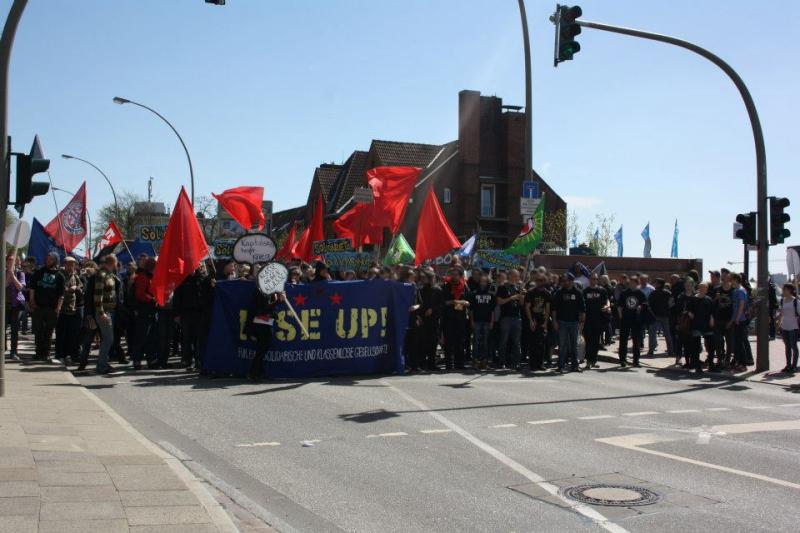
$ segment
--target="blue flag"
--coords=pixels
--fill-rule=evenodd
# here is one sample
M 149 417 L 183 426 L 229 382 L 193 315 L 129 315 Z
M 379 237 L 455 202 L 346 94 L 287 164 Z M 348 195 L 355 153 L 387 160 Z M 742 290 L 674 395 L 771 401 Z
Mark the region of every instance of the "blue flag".
M 649 225 L 649 221 L 641 233 L 641 235 L 645 242 L 644 243 L 643 257 L 648 258 L 652 257 L 651 252 L 650 223 Z
M 678 224 L 676 218 L 674 229 L 671 251 L 670 257 L 674 258 L 678 258 L 678 237 L 679 233 Z
M 623 257 L 623 226 L 621 225 L 618 231 L 615 233 L 614 238 L 617 244 L 617 257 Z
M 463 258 L 471 257 L 475 250 L 475 246 L 477 239 L 477 234 L 475 234 L 471 237 L 465 242 L 457 252 L 457 256 L 458 255 Z
M 35 257 L 38 265 L 44 265 L 46 256 L 52 252 L 56 252 L 59 256 L 59 260 L 63 261 L 65 257 L 64 249 L 58 246 L 55 242 L 45 231 L 43 227 L 35 217 L 31 226 L 31 233 L 28 245 L 28 256 Z

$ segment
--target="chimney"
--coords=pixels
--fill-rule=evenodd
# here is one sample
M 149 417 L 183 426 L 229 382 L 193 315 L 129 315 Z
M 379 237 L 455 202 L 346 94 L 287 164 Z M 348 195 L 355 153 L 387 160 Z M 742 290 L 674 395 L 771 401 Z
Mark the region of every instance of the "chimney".
M 465 90 L 459 91 L 459 154 L 462 164 L 469 165 L 480 165 L 480 114 L 481 97 L 479 91 Z

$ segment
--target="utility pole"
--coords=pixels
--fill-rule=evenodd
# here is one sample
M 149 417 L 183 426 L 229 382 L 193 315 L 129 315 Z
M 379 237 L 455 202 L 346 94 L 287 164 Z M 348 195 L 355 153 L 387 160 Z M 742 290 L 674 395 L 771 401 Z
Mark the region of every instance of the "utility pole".
M 532 158 L 532 89 L 531 56 L 530 44 L 526 10 L 524 0 L 518 0 L 522 26 L 524 46 L 525 74 L 526 85 L 525 104 L 525 167 L 523 177 L 523 181 L 529 181 L 533 179 Z
M 152 187 L 154 178 L 151 176 L 148 181 L 148 194 L 147 192 L 148 203 L 152 203 Z
M 769 242 L 768 238 L 767 187 L 767 171 L 765 146 L 762 129 L 754 101 L 746 85 L 736 71 L 722 59 L 704 48 L 684 40 L 661 34 L 589 21 L 575 20 L 572 23 L 584 28 L 589 28 L 667 43 L 689 50 L 709 60 L 726 73 L 738 90 L 746 108 L 750 120 L 754 141 L 756 155 L 757 231 L 757 276 L 756 280 L 758 291 L 757 304 L 757 353 L 756 370 L 760 372 L 769 370 L 769 327 L 768 286 L 769 282 L 768 263 Z M 559 6 L 552 20 L 558 20 L 560 9 L 574 9 Z M 558 24 L 556 42 L 559 43 Z M 581 50 L 579 46 L 574 51 Z
M 10 172 L 10 159 L 7 141 L 8 137 L 8 78 L 11 52 L 16 31 L 20 20 L 28 0 L 14 0 L 9 12 L 0 40 L 0 162 L 3 166 L 3 175 L 0 179 L 0 203 L 5 210 L 9 204 Z M 5 344 L 3 341 L 0 345 L 0 397 L 5 396 Z M 5 290 L 0 290 L 0 323 L 5 327 L 6 320 L 5 313 Z M 5 259 L 6 251 L 5 238 L 0 238 L 0 256 Z M 0 219 L 0 236 L 5 234 L 5 212 Z M 4 267 L 0 272 L 0 287 L 5 287 L 6 283 Z

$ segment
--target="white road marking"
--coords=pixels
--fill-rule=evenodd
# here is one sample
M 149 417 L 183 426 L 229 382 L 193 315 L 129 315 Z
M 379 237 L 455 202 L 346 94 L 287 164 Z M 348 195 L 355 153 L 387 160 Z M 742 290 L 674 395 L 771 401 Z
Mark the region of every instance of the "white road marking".
M 561 495 L 557 486 L 546 481 L 540 476 L 475 436 L 440 413 L 432 410 L 425 404 L 404 391 L 384 380 L 380 381 L 401 397 L 421 410 L 426 412 L 435 419 L 455 432 L 478 448 L 546 491 L 552 496 L 557 498 L 574 511 L 596 522 L 599 526 L 612 533 L 627 533 L 626 529 L 611 521 L 590 506 L 567 499 Z
M 512 423 L 508 423 L 506 424 L 501 424 L 490 426 L 490 428 L 498 428 L 496 429 L 503 428 L 511 428 L 518 427 L 517 424 Z
M 641 416 L 656 415 L 660 413 L 656 411 L 643 411 L 641 412 L 637 412 L 623 413 L 623 416 L 634 417 Z
M 389 433 L 373 434 L 367 435 L 366 438 L 375 438 L 394 437 L 407 436 L 408 434 L 404 432 L 387 432 Z
M 800 403 L 789 403 L 787 404 L 781 404 L 777 407 L 800 407 Z
M 238 444 L 234 447 L 246 448 L 255 447 L 269 447 L 280 446 L 280 442 L 273 442 L 264 442 L 246 443 Z
M 756 410 L 769 409 L 773 408 L 775 406 L 745 406 L 744 409 Z
M 306 444 L 306 443 L 310 444 L 314 444 L 322 442 L 320 439 L 312 439 L 308 440 L 304 440 L 299 442 L 302 444 Z
M 453 431 L 450 429 L 430 429 L 428 430 L 420 430 L 420 433 L 427 434 L 432 434 L 449 433 Z
M 681 409 L 679 410 L 673 410 L 667 411 L 667 413 L 676 414 L 692 413 L 696 413 L 701 412 L 697 409 Z
M 595 420 L 604 419 L 615 418 L 615 415 L 595 415 L 591 416 L 586 416 L 578 417 L 579 420 Z
M 707 408 L 706 411 L 714 412 L 729 411 L 732 409 L 725 407 L 713 407 L 711 408 Z
M 540 425 L 558 423 L 565 422 L 568 420 L 564 419 L 545 419 L 547 420 L 542 420 L 528 421 L 527 424 L 534 425 Z
M 681 440 L 679 436 L 666 436 L 662 434 L 650 433 L 645 433 L 606 438 L 595 439 L 599 442 L 627 449 L 725 472 L 766 482 L 794 489 L 800 490 L 800 484 L 795 483 L 758 474 L 689 458 L 642 447 L 648 445 L 663 442 Z M 800 430 L 800 420 L 723 425 L 715 426 L 700 433 L 713 434 L 731 434 L 772 431 Z

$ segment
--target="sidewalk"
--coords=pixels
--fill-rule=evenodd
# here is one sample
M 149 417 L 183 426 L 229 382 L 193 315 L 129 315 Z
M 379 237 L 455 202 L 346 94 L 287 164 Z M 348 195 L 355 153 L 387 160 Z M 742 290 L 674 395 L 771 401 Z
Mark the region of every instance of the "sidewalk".
M 712 374 L 729 376 L 741 380 L 765 383 L 782 386 L 800 392 L 800 372 L 793 375 L 781 373 L 781 369 L 786 366 L 786 362 L 783 342 L 779 339 L 770 342 L 770 371 L 757 373 L 754 366 L 749 367 L 748 371 L 739 373 L 725 372 Z M 690 371 L 675 366 L 675 358 L 664 355 L 665 343 L 663 337 L 659 337 L 659 347 L 655 356 L 641 355 L 641 366 L 662 371 L 671 371 L 685 373 Z M 619 343 L 615 342 L 608 347 L 612 350 L 601 350 L 598 357 L 602 361 L 612 363 L 618 363 L 617 347 Z M 755 337 L 751 337 L 750 340 L 754 357 L 756 353 L 756 344 Z M 705 350 L 700 357 L 705 360 L 707 354 Z M 628 359 L 633 358 L 629 349 Z
M 199 480 L 178 460 L 148 441 L 94 395 L 79 384 L 71 374 L 56 366 L 6 362 L 6 397 L 0 400 L 0 533 L 113 533 L 120 532 L 143 533 L 231 533 L 238 531 L 227 514 Z

